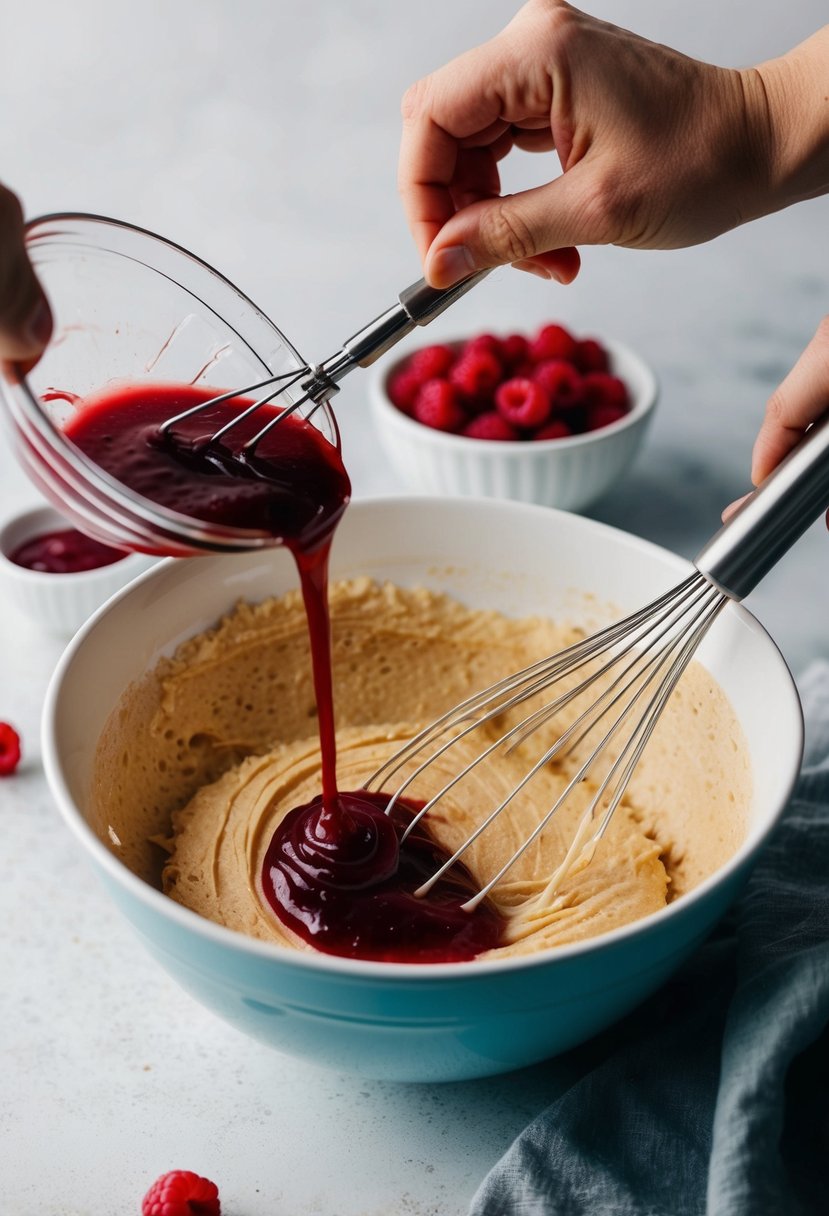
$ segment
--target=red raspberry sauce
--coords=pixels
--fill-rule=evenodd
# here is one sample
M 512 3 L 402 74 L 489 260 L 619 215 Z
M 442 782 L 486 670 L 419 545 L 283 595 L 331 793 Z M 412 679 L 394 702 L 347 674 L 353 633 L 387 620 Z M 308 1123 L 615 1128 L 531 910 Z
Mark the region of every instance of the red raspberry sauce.
M 319 951 L 374 960 L 418 963 L 464 961 L 498 944 L 502 921 L 490 904 L 483 904 L 473 913 L 463 911 L 460 905 L 478 891 L 466 868 L 457 862 L 426 896 L 418 899 L 412 893 L 437 870 L 448 855 L 433 841 L 422 819 L 401 844 L 400 835 L 423 804 L 399 800 L 387 816 L 388 795 L 364 790 L 340 794 L 332 807 L 319 798 L 288 813 L 269 845 L 262 872 L 263 893 L 282 921 Z
M 398 837 L 414 812 L 411 804 L 385 816 L 387 795 L 339 792 L 336 781 L 336 747 L 327 586 L 330 542 L 350 496 L 350 483 L 339 452 L 312 424 L 294 415 L 285 418 L 259 443 L 253 456 L 244 452 L 244 445 L 276 412 L 265 405 L 216 443 L 206 443 L 210 436 L 251 402 L 233 398 L 176 424 L 171 435 L 159 432 L 162 421 L 217 394 L 215 390 L 175 385 L 135 386 L 118 389 L 83 403 L 65 427 L 67 437 L 111 476 L 151 501 L 197 519 L 264 532 L 286 544 L 297 562 L 309 629 L 322 761 L 322 795 L 285 816 L 269 846 L 261 878 L 264 895 L 278 917 L 299 935 L 324 952 L 391 961 L 433 962 L 466 959 L 497 944 L 502 922 L 490 905 L 482 904 L 471 914 L 459 907 L 476 889 L 462 867 L 420 900 L 411 894 L 447 857 L 421 824 L 401 846 Z
M 60 574 L 85 572 L 115 563 L 127 556 L 124 552 L 105 545 L 72 528 L 54 530 L 31 538 L 15 548 L 9 555 L 9 560 L 22 567 L 39 572 Z

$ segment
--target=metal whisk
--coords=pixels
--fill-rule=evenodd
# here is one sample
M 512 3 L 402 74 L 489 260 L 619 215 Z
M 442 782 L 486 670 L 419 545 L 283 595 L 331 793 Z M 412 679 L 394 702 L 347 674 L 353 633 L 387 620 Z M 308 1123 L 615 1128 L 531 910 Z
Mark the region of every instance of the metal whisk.
M 301 409 L 307 419 L 339 390 L 339 382 L 356 367 L 368 367 L 418 326 L 425 326 L 489 274 L 490 270 L 482 270 L 450 288 L 440 290 L 432 288 L 423 278 L 400 293 L 398 302 L 348 339 L 337 353 L 318 365 L 308 364 L 290 372 L 265 378 L 253 384 L 226 392 L 199 403 L 167 419 L 159 429 L 161 434 L 169 434 L 178 423 L 231 399 L 246 398 L 251 394 L 266 390 L 264 394 L 233 416 L 209 438 L 208 443 L 216 443 L 249 417 L 266 405 L 277 402 L 279 408 L 258 431 L 241 445 L 241 450 L 250 456 L 265 436 L 284 419 Z
M 495 821 L 538 772 L 590 739 L 591 749 L 583 761 L 577 761 L 558 800 L 541 814 L 532 833 L 464 907 L 470 910 L 483 900 L 541 833 L 581 783 L 591 777 L 597 788 L 581 818 L 563 861 L 551 876 L 541 898 L 551 897 L 572 867 L 588 863 L 607 829 L 665 706 L 707 631 L 729 601 L 741 601 L 829 504 L 829 414 L 810 429 L 798 445 L 699 552 L 692 575 L 642 609 L 466 699 L 420 732 L 373 774 L 366 787 L 380 789 L 405 768 L 409 774 L 390 796 L 388 812 L 403 793 L 459 741 L 530 699 L 549 693 L 543 704 L 499 735 L 425 803 L 406 833 L 477 766 L 502 750 L 516 747 L 579 698 L 594 697 L 530 766 L 523 778 L 416 894 L 424 894 Z

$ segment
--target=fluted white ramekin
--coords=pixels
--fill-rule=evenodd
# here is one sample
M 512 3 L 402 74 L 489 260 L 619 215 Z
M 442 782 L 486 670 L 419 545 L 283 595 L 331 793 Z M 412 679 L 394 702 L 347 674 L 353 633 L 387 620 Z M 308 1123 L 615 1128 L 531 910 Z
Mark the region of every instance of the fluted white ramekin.
M 0 595 L 31 621 L 50 632 L 68 637 L 73 635 L 105 601 L 152 565 L 157 559 L 141 554 L 127 554 L 119 561 L 92 570 L 75 573 L 48 573 L 21 567 L 9 559 L 9 555 L 25 542 L 37 536 L 74 526 L 53 507 L 44 506 L 21 511 L 0 522 Z
M 505 498 L 578 511 L 608 491 L 628 470 L 643 441 L 659 394 L 656 376 L 648 364 L 630 348 L 614 340 L 601 339 L 610 356 L 611 372 L 626 381 L 633 406 L 623 419 L 597 430 L 560 439 L 525 441 L 482 440 L 443 432 L 420 424 L 400 411 L 389 398 L 387 386 L 412 352 L 397 362 L 376 367 L 370 377 L 369 388 L 375 424 L 389 460 L 404 488 L 441 495 Z

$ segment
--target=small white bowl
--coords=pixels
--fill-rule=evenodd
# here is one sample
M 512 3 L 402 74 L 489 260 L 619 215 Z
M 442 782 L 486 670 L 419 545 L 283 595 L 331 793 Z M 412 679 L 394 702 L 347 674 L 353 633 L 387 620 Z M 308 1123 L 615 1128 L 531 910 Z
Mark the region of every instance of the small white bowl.
M 51 632 L 66 636 L 72 636 L 106 600 L 158 560 L 142 554 L 127 554 L 119 561 L 87 571 L 75 573 L 52 573 L 30 570 L 11 561 L 9 555 L 25 542 L 40 535 L 74 526 L 53 507 L 44 506 L 23 511 L 13 515 L 0 524 L 0 596 L 12 603 L 29 620 Z
M 599 498 L 627 471 L 642 443 L 658 397 L 658 384 L 651 367 L 638 355 L 616 340 L 601 339 L 610 356 L 610 371 L 626 382 L 633 407 L 623 419 L 597 430 L 560 439 L 521 441 L 482 440 L 439 431 L 407 417 L 388 397 L 388 383 L 413 354 L 374 371 L 369 380 L 369 393 L 376 426 L 387 455 L 402 484 L 413 490 L 440 495 L 504 498 L 577 511 Z

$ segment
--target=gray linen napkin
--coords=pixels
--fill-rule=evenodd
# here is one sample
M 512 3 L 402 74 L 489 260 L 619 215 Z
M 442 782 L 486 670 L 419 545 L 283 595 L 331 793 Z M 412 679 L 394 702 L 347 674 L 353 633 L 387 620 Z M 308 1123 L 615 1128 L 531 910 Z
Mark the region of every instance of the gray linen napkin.
M 579 1078 L 527 1127 L 485 1179 L 472 1203 L 472 1216 L 829 1216 L 829 664 L 817 663 L 799 683 L 806 720 L 806 750 L 800 779 L 780 826 L 761 855 L 745 892 L 713 936 L 663 989 L 619 1025 L 561 1060 L 561 1075 Z

